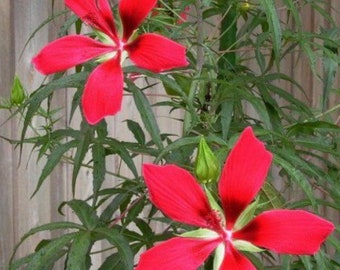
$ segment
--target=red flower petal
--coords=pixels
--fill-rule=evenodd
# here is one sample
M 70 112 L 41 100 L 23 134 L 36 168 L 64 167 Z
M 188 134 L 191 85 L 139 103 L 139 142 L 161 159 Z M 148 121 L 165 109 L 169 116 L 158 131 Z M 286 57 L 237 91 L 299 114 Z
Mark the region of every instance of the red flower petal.
M 138 28 L 138 27 L 144 20 L 151 10 L 156 6 L 157 0 L 143 0 L 142 2 L 139 0 L 120 0 L 119 5 L 119 11 L 123 26 L 123 32 L 124 30 L 123 39 L 124 42 L 128 41 L 134 30 Z
M 158 72 L 188 65 L 185 54 L 187 53 L 185 47 L 171 40 L 159 35 L 155 34 L 143 34 L 131 43 L 126 45 L 125 48 L 129 53 L 130 59 L 138 66 L 150 70 L 154 72 Z
M 306 254 L 314 254 L 319 250 L 320 246 L 331 233 L 334 229 L 334 225 L 330 222 L 306 211 L 300 210 L 273 210 L 264 212 L 251 221 L 248 225 L 239 231 L 234 233 L 233 237 L 251 242 L 255 245 L 269 249 L 279 253 L 303 255 Z
M 114 21 L 110 5 L 108 0 L 65 0 L 65 5 L 70 9 L 83 21 L 96 29 L 100 30 L 108 35 L 116 41 L 117 41 L 117 37 L 115 28 Z
M 143 167 L 143 175 L 150 194 L 150 198 L 153 203 L 169 217 L 177 221 L 206 228 L 216 229 L 219 223 L 217 219 L 216 215 L 210 207 L 206 196 L 201 187 L 190 173 L 185 170 L 174 165 L 159 166 L 150 164 L 145 164 Z
M 229 243 L 227 243 L 226 248 L 225 256 L 221 266 L 219 270 L 256 270 L 256 269 L 253 265 L 245 256 L 240 253 Z
M 85 62 L 99 56 L 113 51 L 112 47 L 96 41 L 88 37 L 80 35 L 71 35 L 56 40 L 50 43 L 41 50 L 33 59 L 33 63 L 40 72 L 44 74 L 49 74 L 65 70 L 69 68 Z
M 89 124 L 95 124 L 102 120 L 106 116 L 115 114 L 120 111 L 123 93 L 123 75 L 119 60 L 119 56 L 106 62 L 98 66 L 90 75 L 86 84 L 82 98 L 82 105 L 85 118 Z
M 220 242 L 219 239 L 212 240 L 192 239 L 190 238 L 176 237 L 162 243 L 148 250 L 142 254 L 136 270 L 153 270 L 157 269 L 168 270 L 196 270 L 207 258 Z
M 262 142 L 257 139 L 254 135 L 252 130 L 249 126 L 242 133 L 238 141 L 230 153 L 224 166 L 219 184 L 219 191 L 226 217 L 227 223 L 227 228 L 231 229 L 239 215 L 254 198 L 262 186 L 263 184 L 272 160 L 272 154 L 266 150 Z

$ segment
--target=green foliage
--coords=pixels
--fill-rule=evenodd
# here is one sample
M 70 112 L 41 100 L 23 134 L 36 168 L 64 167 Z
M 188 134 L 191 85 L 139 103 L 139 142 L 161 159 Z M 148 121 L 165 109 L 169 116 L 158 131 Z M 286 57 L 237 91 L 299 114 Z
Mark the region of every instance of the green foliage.
M 11 101 L 2 106 L 23 118 L 20 141 L 5 138 L 22 149 L 24 144 L 31 144 L 33 149 L 37 151 L 39 163 L 45 161 L 33 197 L 59 164 L 64 162 L 72 165 L 72 176 L 65 180 L 71 182 L 73 197 L 66 202 L 61 202 L 60 210 L 69 206 L 78 219 L 78 223 L 68 222 L 54 222 L 36 227 L 23 236 L 15 250 L 10 265 L 10 269 L 52 269 L 56 262 L 63 260 L 65 269 L 90 269 L 92 254 L 104 252 L 106 258 L 99 269 L 133 269 L 136 254 L 144 248 L 150 248 L 156 243 L 189 229 L 160 215 L 157 209 L 151 205 L 139 171 L 140 161 L 147 157 L 157 164 L 176 164 L 194 172 L 193 158 L 202 135 L 214 151 L 214 161 L 222 164 L 240 132 L 247 126 L 253 126 L 257 135 L 274 155 L 273 171 L 267 184 L 262 188 L 259 198 L 248 210 L 249 217 L 242 217 L 239 227 L 256 213 L 255 205 L 264 209 L 305 207 L 319 213 L 340 209 L 340 152 L 339 127 L 337 118 L 340 106 L 329 107 L 329 102 L 335 95 L 335 80 L 339 67 L 340 30 L 328 13 L 327 5 L 318 0 L 302 1 L 285 0 L 281 1 L 235 1 L 200 0 L 192 1 L 159 1 L 158 13 L 149 17 L 139 30 L 159 32 L 186 45 L 188 49 L 189 66 L 183 70 L 157 74 L 130 66 L 124 67 L 126 91 L 131 95 L 139 115 L 132 119 L 125 119 L 121 132 L 123 139 L 112 138 L 107 123 L 111 118 L 92 126 L 82 120 L 79 126 L 58 127 L 57 109 L 50 105 L 57 91 L 66 88 L 78 89 L 72 97 L 70 121 L 79 107 L 80 98 L 87 78 L 96 63 L 77 67 L 74 74 L 56 74 L 28 96 L 23 95 L 23 88 L 19 79 L 15 79 Z M 281 256 L 277 261 L 269 252 L 258 256 L 246 253 L 258 269 L 340 269 L 340 244 L 338 231 L 329 240 L 317 255 L 309 257 Z M 322 84 L 321 102 L 312 108 L 302 82 L 283 69 L 283 63 L 289 56 L 296 56 L 297 52 L 308 60 L 311 72 Z M 33 252 L 22 258 L 14 258 L 19 246 L 30 237 L 43 231 L 59 231 L 58 237 L 41 241 Z M 305 31 L 301 11 L 305 8 L 311 8 L 329 22 L 329 29 L 324 27 L 315 33 Z M 92 171 L 92 193 L 88 198 L 76 193 L 78 177 L 83 167 Z M 169 134 L 163 130 L 155 110 L 162 108 L 169 112 L 169 120 L 183 127 L 182 134 Z M 152 104 L 148 96 L 151 86 L 164 85 L 165 100 Z M 78 34 L 82 26 L 76 16 L 70 16 L 60 30 L 60 35 L 66 35 L 71 28 L 75 27 Z M 128 78 L 135 73 L 147 78 L 143 87 Z M 191 8 L 188 21 L 177 22 L 186 6 Z M 44 118 L 45 125 L 38 130 L 31 124 L 35 118 Z M 97 251 L 93 251 L 93 245 L 98 242 L 108 244 L 110 248 Z M 39 30 L 54 19 L 49 17 L 33 32 L 28 41 L 32 39 Z M 278 8 L 286 12 L 286 22 L 279 18 Z M 115 171 L 109 171 L 114 165 L 109 162 L 112 155 L 117 161 Z M 178 119 L 171 114 L 175 111 L 180 111 L 184 117 Z M 162 224 L 164 230 L 154 231 L 154 224 Z M 30 127 L 34 130 L 35 136 L 27 137 Z M 211 269 L 209 261 L 201 269 Z M 216 187 L 211 186 L 210 193 L 216 193 Z M 58 18 L 66 12 L 53 15 Z M 323 67 L 319 69 L 320 61 Z

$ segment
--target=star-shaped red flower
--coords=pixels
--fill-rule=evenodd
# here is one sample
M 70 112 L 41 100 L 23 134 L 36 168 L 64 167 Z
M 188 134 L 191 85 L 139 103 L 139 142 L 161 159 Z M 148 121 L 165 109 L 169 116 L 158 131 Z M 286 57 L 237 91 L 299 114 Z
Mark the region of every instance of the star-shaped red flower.
M 82 106 L 85 118 L 91 124 L 96 124 L 106 116 L 115 114 L 120 110 L 123 93 L 123 74 L 121 63 L 124 59 L 125 51 L 131 60 L 139 67 L 147 69 L 154 72 L 158 72 L 188 65 L 185 55 L 185 47 L 158 34 L 143 34 L 132 40 L 132 35 L 156 4 L 158 0 L 119 0 L 119 12 L 122 23 L 122 35 L 118 34 L 108 0 L 65 0 L 66 6 L 74 12 L 84 22 L 104 34 L 109 42 L 103 43 L 83 35 L 71 35 L 55 40 L 43 48 L 33 59 L 33 64 L 42 74 L 49 74 L 62 71 L 95 58 L 105 56 L 107 60 L 94 69 L 87 80 L 82 98 Z
M 328 221 L 306 211 L 300 210 L 270 210 L 260 214 L 243 227 L 238 228 L 237 221 L 241 214 L 253 200 L 263 185 L 272 160 L 272 155 L 254 135 L 250 127 L 245 129 L 226 161 L 218 186 L 219 195 L 223 210 L 219 211 L 211 206 L 202 188 L 190 173 L 185 170 L 174 165 L 159 166 L 150 164 L 143 165 L 143 175 L 150 194 L 151 201 L 166 215 L 176 221 L 203 228 L 201 235 L 197 237 L 189 233 L 179 237 L 175 237 L 154 247 L 142 254 L 136 270 L 153 270 L 157 269 L 168 270 L 196 270 L 214 250 L 218 250 L 218 258 L 214 269 L 227 270 L 252 270 L 256 269 L 253 265 L 239 250 L 243 245 L 268 249 L 279 253 L 301 255 L 313 254 L 317 252 L 323 242 L 334 229 L 334 225 Z

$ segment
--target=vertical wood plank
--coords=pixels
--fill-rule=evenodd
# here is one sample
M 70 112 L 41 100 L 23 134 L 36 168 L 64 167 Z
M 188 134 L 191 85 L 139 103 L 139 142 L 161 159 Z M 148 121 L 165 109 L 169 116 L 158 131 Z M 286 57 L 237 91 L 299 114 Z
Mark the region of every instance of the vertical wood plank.
M 71 199 L 70 183 L 71 175 L 71 167 L 61 164 L 46 181 L 43 187 L 33 199 L 29 199 L 35 187 L 44 162 L 36 163 L 36 154 L 31 155 L 29 147 L 25 147 L 21 165 L 18 169 L 19 158 L 18 153 L 10 144 L 1 140 L 0 146 L 0 175 L 0 269 L 6 265 L 14 247 L 24 233 L 33 227 L 51 221 L 58 221 L 63 219 L 56 211 L 60 202 Z M 1 35 L 0 44 L 0 96 L 8 98 L 13 76 L 16 72 L 20 77 L 26 89 L 30 92 L 40 85 L 43 78 L 31 65 L 31 58 L 46 44 L 57 37 L 58 28 L 63 18 L 50 24 L 39 31 L 29 44 L 21 57 L 23 47 L 30 35 L 52 12 L 51 1 L 31 0 L 0 0 L 0 31 Z M 289 85 L 285 88 L 314 106 L 319 106 L 322 86 L 312 75 L 309 64 L 305 58 L 300 59 L 298 53 L 286 59 L 284 70 L 308 90 L 306 97 Z M 131 96 L 124 96 L 123 111 L 115 117 L 108 117 L 110 136 L 125 140 L 133 135 L 126 130 L 126 124 L 121 122 L 127 119 L 132 119 L 141 122 Z M 162 132 L 181 134 L 181 125 L 175 121 L 169 121 L 167 108 L 156 108 L 156 113 Z M 53 105 L 63 107 L 61 113 L 65 116 L 59 127 L 66 125 L 73 90 L 58 91 Z M 80 175 L 76 197 L 84 199 L 92 191 L 91 180 L 91 172 L 87 169 L 83 169 Z M 324 22 L 320 15 L 307 8 L 303 12 L 304 24 L 307 30 L 316 32 Z M 18 253 L 18 257 L 27 255 L 43 237 L 58 236 L 54 233 L 44 233 L 31 238 L 25 243 Z M 0 135 L 12 138 L 19 138 L 20 124 L 16 121 L 12 121 L 1 127 Z M 328 0 L 331 5 L 330 13 L 340 26 L 340 19 L 338 15 L 340 11 L 339 0 Z M 162 89 L 158 88 L 148 91 L 150 102 L 154 103 L 163 99 L 158 94 L 162 94 Z M 108 169 L 115 171 L 119 166 L 118 158 L 113 158 L 108 161 Z M 331 211 L 326 211 L 327 216 L 332 217 L 335 222 L 340 223 L 340 215 Z M 340 104 L 340 99 L 338 95 L 330 100 L 330 107 Z M 55 1 L 55 11 L 63 9 L 63 1 Z M 100 265 L 102 257 L 98 255 L 94 260 L 94 269 Z M 116 182 L 114 178 L 108 177 L 104 185 L 111 186 Z M 0 117 L 0 123 L 4 122 L 9 115 L 1 110 Z M 340 123 L 339 110 L 332 115 L 336 121 Z M 71 122 L 74 126 L 79 126 L 79 115 Z M 71 212 L 67 212 L 66 219 L 75 219 Z M 33 125 L 38 129 L 41 123 L 35 119 Z M 337 77 L 336 85 L 340 85 L 339 77 Z M 103 245 L 99 244 L 96 248 L 100 249 Z M 62 269 L 62 265 L 58 265 L 57 269 Z M 32 131 L 27 135 L 33 135 Z
M 12 171 L 13 165 L 12 146 L 3 140 L 0 140 L 0 212 L 0 269 L 5 269 L 11 254 L 14 247 L 14 243 L 15 233 L 13 225 L 14 224 L 13 197 L 14 188 Z M 13 30 L 11 22 L 11 10 L 13 1 L 9 0 L 2 0 L 0 3 L 0 32 L 1 36 L 0 43 L 0 98 L 9 98 L 9 89 L 11 88 L 12 80 L 14 74 L 13 55 L 12 47 L 13 43 Z M 9 138 L 12 137 L 11 123 L 7 123 L 6 125 L 1 127 L 1 135 Z M 3 109 L 0 114 L 0 123 L 3 123 L 9 116 Z
M 31 146 L 25 146 L 21 160 L 21 164 L 19 168 L 15 170 L 13 181 L 15 188 L 13 196 L 13 205 L 14 211 L 12 215 L 14 218 L 13 229 L 15 233 L 14 242 L 17 243 L 25 232 L 34 227 L 51 221 L 56 211 L 55 201 L 53 199 L 56 193 L 52 186 L 51 176 L 44 184 L 39 192 L 32 199 L 30 197 L 35 189 L 45 160 L 37 161 L 37 153 L 32 151 Z M 48 41 L 51 31 L 51 26 L 42 28 L 28 44 L 23 52 L 24 45 L 28 40 L 30 36 L 51 13 L 51 1 L 43 1 L 36 0 L 32 1 L 18 0 L 13 2 L 14 34 L 14 48 L 15 56 L 14 60 L 16 64 L 15 71 L 21 79 L 24 86 L 29 93 L 35 90 L 41 83 L 44 77 L 37 72 L 33 67 L 31 63 L 32 58 Z M 50 232 L 45 232 L 30 237 L 22 246 L 17 253 L 17 257 L 22 257 L 33 251 L 35 246 L 44 238 L 50 238 Z M 19 138 L 21 129 L 18 122 L 14 123 L 12 138 Z M 34 118 L 32 125 L 38 133 L 42 124 L 41 120 Z M 17 166 L 19 162 L 19 152 L 15 150 L 15 156 L 13 160 L 13 166 Z M 27 136 L 36 136 L 36 133 L 29 128 Z

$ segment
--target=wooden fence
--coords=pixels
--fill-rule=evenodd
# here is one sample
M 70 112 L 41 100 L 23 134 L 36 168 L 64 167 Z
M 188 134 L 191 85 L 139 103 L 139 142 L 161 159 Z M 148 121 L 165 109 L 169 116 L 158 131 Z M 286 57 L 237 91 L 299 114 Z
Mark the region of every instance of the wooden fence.
M 71 199 L 70 184 L 70 171 L 67 164 L 61 164 L 52 174 L 35 197 L 30 198 L 36 186 L 43 163 L 36 163 L 36 156 L 29 147 L 24 148 L 23 154 L 19 168 L 19 151 L 4 140 L 0 140 L 0 269 L 5 269 L 15 244 L 19 241 L 23 234 L 33 227 L 48 222 L 72 218 L 72 213 L 67 212 L 65 217 L 60 216 L 56 210 L 60 202 Z M 62 16 L 41 29 L 28 44 L 24 51 L 24 46 L 30 36 L 39 25 L 53 13 L 64 9 L 62 0 L 54 1 L 54 7 L 52 11 L 52 1 L 40 0 L 0 0 L 0 96 L 8 99 L 14 75 L 18 74 L 28 92 L 38 88 L 43 78 L 32 66 L 31 59 L 48 41 L 56 38 L 60 24 L 64 20 Z M 321 83 L 313 78 L 307 61 L 296 61 L 299 56 L 294 54 L 287 59 L 284 69 L 307 89 L 310 105 L 319 105 L 322 88 Z M 128 110 L 124 110 L 114 118 L 110 118 L 112 136 L 120 138 L 127 135 L 120 133 L 117 127 L 122 120 L 135 117 L 135 113 L 131 107 L 133 101 L 125 96 L 124 101 Z M 303 13 L 304 22 L 307 30 L 318 31 L 320 27 L 326 24 L 321 17 L 309 9 L 305 9 Z M 0 136 L 12 138 L 20 138 L 20 120 L 10 120 L 0 127 Z M 70 99 L 69 101 L 70 91 L 58 91 L 58 97 L 55 102 L 63 109 L 60 113 L 65 116 L 59 125 L 65 124 L 68 118 Z M 49 234 L 40 234 L 29 239 L 19 251 L 18 256 L 22 256 L 33 250 L 38 241 L 44 237 L 49 238 Z M 79 196 L 91 192 L 89 183 L 88 172 L 83 170 L 78 185 Z M 339 0 L 329 0 L 329 13 L 340 23 L 340 5 Z M 176 126 L 170 125 L 168 119 L 164 118 L 165 122 L 161 122 L 161 127 L 172 132 L 180 128 Z M 0 123 L 4 123 L 9 115 L 5 110 L 0 110 Z M 39 128 L 39 121 L 32 123 L 37 128 Z M 333 104 L 339 103 L 339 100 L 331 100 Z M 77 117 L 71 124 L 77 125 Z M 167 116 L 164 112 L 159 112 L 160 115 Z M 116 160 L 111 160 L 113 168 Z M 288 89 L 294 91 L 289 84 Z

